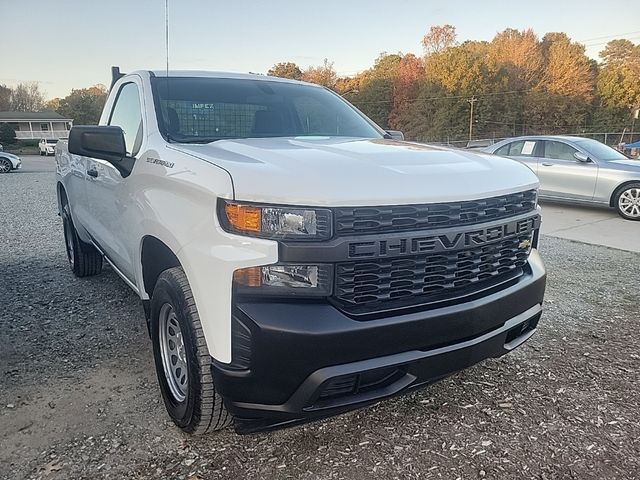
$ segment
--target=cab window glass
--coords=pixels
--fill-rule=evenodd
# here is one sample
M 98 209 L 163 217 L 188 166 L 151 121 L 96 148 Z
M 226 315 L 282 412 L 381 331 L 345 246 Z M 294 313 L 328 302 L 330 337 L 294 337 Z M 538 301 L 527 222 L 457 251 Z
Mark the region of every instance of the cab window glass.
M 562 142 L 554 141 L 546 141 L 545 150 L 545 158 L 561 160 L 575 161 L 574 153 L 578 150 L 569 145 Z
M 109 125 L 121 127 L 124 133 L 127 154 L 132 156 L 136 154 L 140 147 L 139 142 L 141 136 L 142 116 L 138 88 L 135 83 L 127 83 L 121 87 L 111 114 Z

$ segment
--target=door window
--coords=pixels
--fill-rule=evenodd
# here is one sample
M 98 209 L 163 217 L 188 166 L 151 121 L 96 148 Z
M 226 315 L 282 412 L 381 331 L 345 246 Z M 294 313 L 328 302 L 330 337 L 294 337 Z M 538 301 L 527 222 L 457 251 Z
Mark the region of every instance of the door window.
M 495 154 L 505 156 L 530 156 L 534 153 L 537 141 L 532 140 L 521 140 L 509 143 L 501 147 L 494 152 Z
M 127 154 L 131 156 L 135 156 L 139 150 L 142 137 L 142 119 L 140 99 L 137 85 L 134 83 L 127 83 L 121 87 L 111 114 L 109 125 L 121 127 L 123 131 L 126 145 Z
M 562 160 L 575 161 L 574 153 L 578 150 L 565 143 L 557 141 L 546 141 L 544 157 L 550 159 Z

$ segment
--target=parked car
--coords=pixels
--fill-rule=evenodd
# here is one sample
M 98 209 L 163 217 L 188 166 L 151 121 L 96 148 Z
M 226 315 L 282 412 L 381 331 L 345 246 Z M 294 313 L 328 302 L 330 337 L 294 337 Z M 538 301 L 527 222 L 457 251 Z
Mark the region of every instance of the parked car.
M 42 138 L 39 143 L 39 152 L 41 156 L 54 155 L 55 151 L 55 147 L 58 141 L 57 139 L 46 139 Z
M 117 70 L 98 126 L 73 126 L 67 141 L 56 146 L 57 193 L 69 264 L 78 278 L 100 273 L 104 258 L 142 300 L 152 342 L 158 379 L 167 411 L 175 423 L 186 432 L 201 433 L 226 427 L 234 416 L 236 431 L 243 433 L 284 426 L 329 416 L 421 387 L 487 358 L 502 356 L 532 337 L 541 315 L 546 273 L 536 248 L 540 223 L 536 176 L 522 164 L 498 157 L 401 141 L 399 132 L 387 133 L 336 94 L 320 86 L 264 76 L 198 72 L 139 71 L 122 77 Z
M 484 149 L 487 152 L 515 159 L 523 163 L 536 173 L 540 182 L 540 199 L 546 199 L 609 206 L 616 209 L 623 218 L 631 220 L 640 220 L 640 161 L 630 159 L 620 152 L 602 143 L 592 139 L 568 136 L 527 136 L 504 140 Z
M 488 139 L 483 139 L 479 140 L 469 140 L 467 143 L 466 148 L 471 150 L 480 149 L 484 149 L 494 144 L 496 140 Z
M 0 174 L 11 172 L 9 171 L 20 169 L 22 166 L 21 158 L 11 153 L 0 151 Z

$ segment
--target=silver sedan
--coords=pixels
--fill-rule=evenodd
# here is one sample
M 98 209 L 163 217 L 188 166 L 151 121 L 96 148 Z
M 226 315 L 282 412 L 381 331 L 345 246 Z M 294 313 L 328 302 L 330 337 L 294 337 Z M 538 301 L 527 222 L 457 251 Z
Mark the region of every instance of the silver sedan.
M 0 152 L 0 174 L 10 172 L 11 170 L 20 169 L 21 167 L 21 159 L 17 156 L 7 152 Z
M 592 139 L 567 136 L 527 136 L 504 140 L 484 149 L 486 152 L 515 159 L 529 166 L 538 176 L 540 183 L 540 198 L 545 199 L 600 205 L 607 205 L 616 209 L 623 218 L 631 220 L 640 220 L 640 161 L 630 159 L 611 147 Z

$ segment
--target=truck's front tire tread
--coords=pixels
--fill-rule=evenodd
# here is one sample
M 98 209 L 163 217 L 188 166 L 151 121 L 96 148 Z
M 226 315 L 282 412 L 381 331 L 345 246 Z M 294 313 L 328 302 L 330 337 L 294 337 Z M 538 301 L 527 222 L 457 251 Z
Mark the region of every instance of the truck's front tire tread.
M 231 425 L 233 419 L 224 406 L 223 399 L 216 391 L 211 370 L 212 359 L 209 353 L 193 295 L 182 267 L 175 267 L 161 272 L 154 289 L 151 302 L 151 327 L 155 361 L 161 390 L 167 410 L 173 421 L 185 432 L 198 435 L 222 429 Z M 198 366 L 189 376 L 189 394 L 183 403 L 176 402 L 168 388 L 159 351 L 159 312 L 164 302 L 171 301 L 172 297 L 176 304 L 172 306 L 177 313 L 182 329 L 186 329 L 190 342 L 186 342 L 187 355 L 191 358 L 190 367 Z M 195 379 L 196 387 L 194 387 L 192 379 Z

